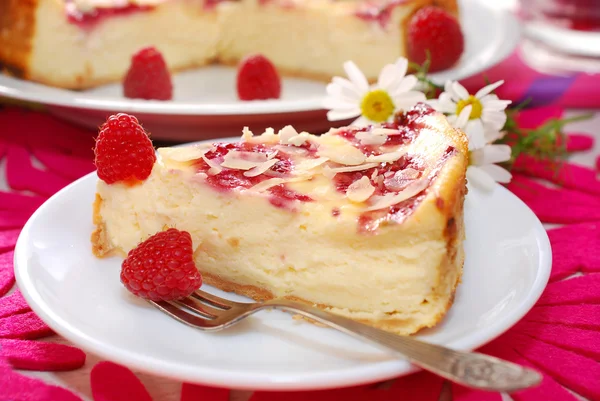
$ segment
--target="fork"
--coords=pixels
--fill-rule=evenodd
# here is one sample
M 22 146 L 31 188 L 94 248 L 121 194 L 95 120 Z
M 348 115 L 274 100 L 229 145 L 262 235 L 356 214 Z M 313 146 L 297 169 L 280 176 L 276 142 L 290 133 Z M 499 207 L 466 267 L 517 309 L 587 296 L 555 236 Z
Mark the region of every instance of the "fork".
M 469 387 L 484 390 L 502 392 L 511 392 L 532 387 L 540 383 L 543 377 L 537 372 L 513 363 L 480 353 L 460 351 L 429 343 L 423 342 L 411 337 L 398 335 L 301 303 L 284 299 L 276 299 L 264 302 L 241 303 L 229 300 L 199 290 L 179 301 L 149 301 L 154 306 L 182 323 L 203 331 L 218 331 L 230 327 L 256 312 L 267 309 L 277 309 L 301 315 L 350 335 L 385 347 L 406 358 L 415 365 L 456 383 Z

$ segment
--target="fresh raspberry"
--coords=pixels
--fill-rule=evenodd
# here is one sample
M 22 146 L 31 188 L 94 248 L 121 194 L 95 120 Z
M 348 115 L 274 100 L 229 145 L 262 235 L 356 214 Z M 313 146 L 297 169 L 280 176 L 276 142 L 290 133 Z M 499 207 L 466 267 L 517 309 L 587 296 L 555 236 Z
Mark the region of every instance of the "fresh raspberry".
M 171 228 L 165 231 L 159 232 L 150 237 L 129 252 L 127 257 L 122 264 L 120 277 L 121 281 L 130 292 L 139 297 L 156 301 L 167 301 L 181 299 L 188 296 L 202 285 L 202 278 L 193 260 L 192 238 L 188 232 Z
M 135 98 L 161 100 L 170 100 L 172 97 L 173 87 L 170 74 L 165 61 L 161 53 L 153 47 L 146 47 L 134 54 L 132 58 L 130 67 L 124 79 L 123 87 L 124 91 L 124 95 L 128 98 Z
M 259 54 L 251 55 L 242 60 L 238 68 L 237 77 L 237 87 L 238 97 L 242 100 L 254 100 L 277 99 L 281 96 L 281 79 L 274 65 L 267 58 Z
M 150 138 L 134 116 L 121 113 L 110 116 L 101 127 L 95 146 L 95 161 L 98 177 L 109 185 L 118 182 L 134 183 L 145 180 L 150 174 L 156 159 L 155 151 Z
M 452 67 L 460 58 L 464 49 L 464 39 L 459 22 L 453 15 L 438 7 L 432 6 L 419 9 L 412 17 L 409 23 L 408 30 L 408 56 L 411 61 L 418 64 L 423 64 L 427 58 L 427 51 L 429 51 L 431 63 L 429 70 L 431 72 L 443 70 Z

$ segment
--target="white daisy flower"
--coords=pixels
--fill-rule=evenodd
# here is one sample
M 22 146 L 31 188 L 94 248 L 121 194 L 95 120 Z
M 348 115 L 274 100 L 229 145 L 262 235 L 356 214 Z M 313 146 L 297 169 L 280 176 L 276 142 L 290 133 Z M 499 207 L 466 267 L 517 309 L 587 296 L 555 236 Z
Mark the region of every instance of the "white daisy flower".
M 408 60 L 400 57 L 395 63 L 386 65 L 381 71 L 376 84 L 370 85 L 361 70 L 351 61 L 344 62 L 344 69 L 349 79 L 335 76 L 331 83 L 326 86 L 327 96 L 322 105 L 329 110 L 326 117 L 331 121 L 360 117 L 352 125 L 365 125 L 390 121 L 396 111 L 409 109 L 419 102 L 424 102 L 426 98 L 424 93 L 414 90 L 419 80 L 413 75 L 406 75 L 408 67 Z
M 495 187 L 495 182 L 504 183 L 509 183 L 512 178 L 511 173 L 502 167 L 496 164 L 510 160 L 511 156 L 511 148 L 509 145 L 501 144 L 496 145 L 492 144 L 485 144 L 482 148 L 474 150 L 470 152 L 470 164 L 467 170 L 467 179 L 476 185 L 480 186 L 486 190 L 491 190 Z
M 512 101 L 501 100 L 491 92 L 502 85 L 505 81 L 499 81 L 482 88 L 474 95 L 470 95 L 466 89 L 459 83 L 455 81 L 447 81 L 444 90 L 440 95 L 438 99 L 430 100 L 429 104 L 438 111 L 448 115 L 449 122 L 456 128 L 462 129 L 467 135 L 469 139 L 469 149 L 479 149 L 497 138 L 507 119 L 505 109 Z

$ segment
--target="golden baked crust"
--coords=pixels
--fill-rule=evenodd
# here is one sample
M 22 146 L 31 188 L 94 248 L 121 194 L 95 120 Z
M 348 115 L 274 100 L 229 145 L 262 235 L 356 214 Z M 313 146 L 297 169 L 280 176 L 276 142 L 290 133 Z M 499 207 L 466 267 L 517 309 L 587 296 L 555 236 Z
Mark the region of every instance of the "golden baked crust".
M 36 26 L 35 17 L 38 4 L 38 0 L 2 0 L 0 3 L 0 68 L 11 74 L 27 79 L 29 79 L 29 73 L 28 69 L 30 56 L 32 51 L 32 43 L 35 33 Z

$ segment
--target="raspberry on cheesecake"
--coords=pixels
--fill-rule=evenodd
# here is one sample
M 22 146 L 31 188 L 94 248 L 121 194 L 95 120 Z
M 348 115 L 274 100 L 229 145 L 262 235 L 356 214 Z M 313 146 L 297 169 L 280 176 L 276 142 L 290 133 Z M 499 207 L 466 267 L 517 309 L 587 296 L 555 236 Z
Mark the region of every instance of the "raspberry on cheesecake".
M 335 128 L 320 136 L 298 131 L 289 126 L 278 132 L 272 130 L 256 135 L 246 129 L 239 141 L 232 143 L 211 143 L 175 148 L 160 148 L 150 175 L 136 186 L 98 180 L 94 214 L 95 230 L 92 236 L 92 249 L 98 257 L 125 255 L 142 241 L 169 226 L 191 234 L 194 261 L 205 283 L 259 300 L 283 297 L 302 301 L 395 333 L 410 334 L 437 324 L 451 306 L 464 262 L 463 240 L 464 236 L 463 205 L 466 189 L 465 175 L 468 162 L 467 140 L 464 134 L 450 126 L 444 116 L 421 104 L 397 117 L 395 122 L 372 126 Z

